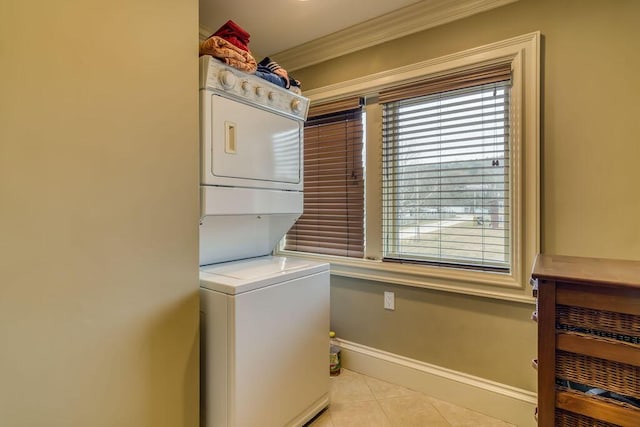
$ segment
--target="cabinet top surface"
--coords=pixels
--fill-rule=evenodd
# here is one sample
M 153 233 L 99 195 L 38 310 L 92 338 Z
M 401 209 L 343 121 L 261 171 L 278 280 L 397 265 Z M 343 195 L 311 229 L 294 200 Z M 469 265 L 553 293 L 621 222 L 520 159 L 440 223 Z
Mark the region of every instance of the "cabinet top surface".
M 560 280 L 570 282 L 588 284 L 605 284 L 631 288 L 640 292 L 640 261 L 633 261 L 578 257 L 568 256 L 539 254 L 536 258 L 532 273 L 533 279 Z

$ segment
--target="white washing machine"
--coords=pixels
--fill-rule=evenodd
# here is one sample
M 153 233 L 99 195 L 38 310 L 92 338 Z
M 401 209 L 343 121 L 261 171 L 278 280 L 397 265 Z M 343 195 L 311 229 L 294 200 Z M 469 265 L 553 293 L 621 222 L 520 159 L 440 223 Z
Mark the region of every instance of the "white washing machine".
M 207 397 L 201 402 L 202 426 L 270 427 L 301 426 L 328 405 L 328 369 L 327 332 L 329 328 L 329 265 L 291 258 L 266 256 L 248 260 L 236 261 L 201 267 L 200 272 L 202 325 L 201 334 L 201 359 L 209 362 L 202 365 L 201 379 L 202 395 Z

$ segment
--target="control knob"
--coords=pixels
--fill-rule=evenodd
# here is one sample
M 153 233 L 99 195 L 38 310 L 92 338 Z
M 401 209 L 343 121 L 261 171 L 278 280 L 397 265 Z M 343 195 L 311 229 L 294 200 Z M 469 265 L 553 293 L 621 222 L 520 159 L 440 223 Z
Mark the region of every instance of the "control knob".
M 219 75 L 219 80 L 224 89 L 232 89 L 235 85 L 236 81 L 236 77 L 231 71 L 223 70 Z
M 295 113 L 300 113 L 302 108 L 302 103 L 300 100 L 296 99 L 294 99 L 293 101 L 292 99 L 290 106 L 291 106 L 291 110 Z
M 250 85 L 249 81 L 245 80 L 244 80 L 241 85 L 241 87 L 244 92 L 248 92 L 250 89 Z
M 277 93 L 275 92 L 269 92 L 268 96 L 268 100 L 272 102 L 276 101 L 277 99 Z
M 257 98 L 261 98 L 264 94 L 264 88 L 258 86 L 258 87 L 255 88 L 255 93 L 257 97 Z

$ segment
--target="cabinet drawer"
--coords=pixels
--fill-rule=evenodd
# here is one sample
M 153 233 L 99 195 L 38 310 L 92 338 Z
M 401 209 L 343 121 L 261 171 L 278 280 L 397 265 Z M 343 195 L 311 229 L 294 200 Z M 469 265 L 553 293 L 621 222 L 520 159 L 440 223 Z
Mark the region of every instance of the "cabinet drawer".
M 555 426 L 560 427 L 620 427 L 615 424 L 610 423 L 592 418 L 587 416 L 560 409 L 556 409 L 555 414 Z
M 640 408 L 609 399 L 574 391 L 570 391 L 559 389 L 556 394 L 555 426 L 610 426 L 637 427 L 640 419 Z
M 622 395 L 631 397 L 636 399 L 640 399 L 640 367 L 590 356 L 562 351 L 556 351 L 556 378 L 560 380 L 567 380 L 576 383 L 583 384 L 587 386 L 599 388 Z
M 593 335 L 594 336 L 616 340 L 634 344 L 640 344 L 640 315 L 588 308 L 584 307 L 561 304 L 558 302 L 556 308 L 556 327 L 563 331 L 575 332 Z

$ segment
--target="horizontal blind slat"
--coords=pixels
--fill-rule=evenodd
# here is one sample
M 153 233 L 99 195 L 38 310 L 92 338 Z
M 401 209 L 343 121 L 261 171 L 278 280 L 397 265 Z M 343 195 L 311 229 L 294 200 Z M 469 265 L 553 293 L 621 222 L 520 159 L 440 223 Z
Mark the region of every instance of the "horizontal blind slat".
M 428 79 L 420 82 L 397 86 L 381 91 L 379 98 L 380 102 L 384 103 L 449 91 L 458 90 L 475 86 L 509 80 L 511 77 L 511 66 L 509 62 L 488 67 L 459 72 L 454 75 L 446 75 Z
M 351 110 L 359 108 L 362 102 L 360 97 L 351 97 L 331 102 L 318 104 L 312 102 L 309 109 L 308 116 L 310 118 L 323 115 Z

